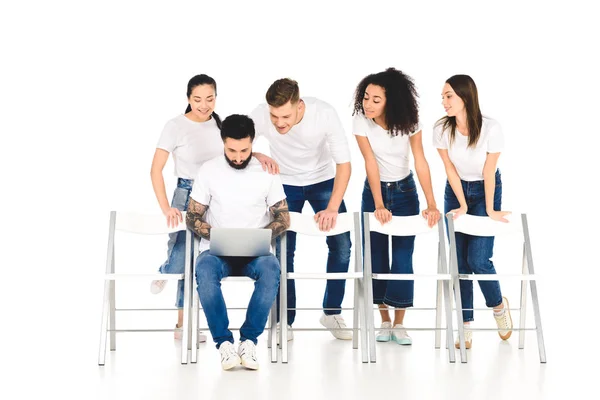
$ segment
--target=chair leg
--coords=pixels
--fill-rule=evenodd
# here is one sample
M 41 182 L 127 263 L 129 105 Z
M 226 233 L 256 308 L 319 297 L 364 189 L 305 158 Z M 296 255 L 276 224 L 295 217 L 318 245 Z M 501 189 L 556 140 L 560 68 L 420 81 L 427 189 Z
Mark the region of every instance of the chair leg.
M 368 335 L 366 310 L 367 310 L 366 298 L 364 295 L 364 290 L 365 282 L 363 278 L 359 282 L 359 287 L 358 296 L 360 296 L 360 300 L 359 304 L 360 310 L 359 309 L 360 321 L 361 349 L 362 363 L 369 363 L 368 354 Z
M 372 289 L 372 284 L 370 280 L 368 280 L 366 286 L 365 284 L 366 298 L 367 300 L 365 304 L 366 308 L 367 330 L 368 328 L 370 362 L 375 364 L 376 360 L 376 345 L 375 341 L 374 320 L 373 294 Z
M 538 342 L 538 348 L 540 360 L 541 363 L 546 363 L 546 358 L 542 327 L 537 288 L 537 284 L 535 280 L 531 280 L 530 282 L 532 301 L 535 323 Z M 529 274 L 534 275 L 534 269 L 531 245 L 526 214 L 521 214 L 524 237 L 526 262 Z
M 358 349 L 358 339 L 359 331 L 358 333 L 359 319 L 359 284 L 358 279 L 354 279 L 354 290 L 353 319 L 353 336 L 352 340 L 353 344 L 353 349 Z
M 523 280 L 521 282 L 521 291 L 520 304 L 519 308 L 520 314 L 519 328 L 524 329 L 526 324 L 527 294 L 527 281 Z M 525 335 L 526 332 L 523 330 L 519 330 L 519 342 L 518 349 L 524 349 Z M 523 249 L 523 257 L 522 272 L 524 275 L 528 273 L 527 270 L 525 247 Z
M 192 291 L 191 295 L 192 299 L 191 311 L 192 323 L 192 339 L 191 341 L 192 345 L 190 361 L 192 363 L 197 363 L 197 356 L 199 344 L 198 340 L 199 318 L 198 299 L 196 293 Z
M 452 320 L 452 313 L 451 288 L 450 281 L 446 280 L 444 283 L 445 310 L 446 308 L 446 345 L 448 352 L 449 362 L 455 363 L 455 355 Z
M 100 342 L 99 347 L 98 364 L 101 366 L 105 365 L 106 347 L 108 336 L 108 327 L 109 311 L 110 281 L 105 281 L 104 298 L 102 312 Z
M 443 285 L 442 281 L 438 280 L 437 282 L 436 301 L 436 316 L 435 329 L 436 327 L 435 334 L 435 349 L 439 349 L 441 345 L 441 337 L 442 315 L 442 285 Z
M 538 347 L 540 362 L 542 363 L 546 363 L 545 344 L 544 345 L 543 332 L 541 322 L 541 318 L 539 306 L 539 301 L 538 297 L 536 281 L 532 280 L 530 281 L 531 289 L 532 301 L 534 316 L 536 323 L 536 330 L 538 342 Z
M 281 351 L 281 357 L 282 363 L 287 363 L 288 361 L 287 315 L 287 237 L 285 233 L 281 236 L 280 247 L 280 267 L 281 271 L 280 284 L 280 328 L 281 326 L 279 340 Z
M 116 348 L 116 331 L 115 333 L 116 325 L 116 309 L 115 288 L 116 284 L 114 280 L 109 281 L 110 293 L 110 309 L 109 318 L 110 340 L 110 350 L 115 352 Z
M 456 306 L 457 326 L 459 339 L 460 349 L 461 363 L 467 363 L 467 357 L 465 344 L 464 323 L 462 312 L 462 304 L 460 288 L 459 279 L 456 275 L 454 285 L 455 302 Z
M 287 323 L 287 283 L 284 279 L 284 283 L 282 288 L 280 291 L 280 327 L 281 325 L 280 333 L 280 337 L 281 357 L 282 363 L 288 363 L 288 346 Z M 283 273 L 287 276 L 286 272 Z
M 275 300 L 271 308 L 270 315 L 270 321 L 269 342 L 269 346 L 271 353 L 271 363 L 277 363 L 278 359 L 278 349 L 276 343 L 276 337 L 277 309 L 277 305 Z
M 460 281 L 459 277 L 455 234 L 454 225 L 452 218 L 448 218 L 447 221 L 449 233 L 450 245 L 450 271 L 454 293 L 458 330 L 460 349 L 461 363 L 467 363 L 467 357 L 465 345 L 464 324 L 462 313 L 462 305 L 460 287 Z
M 269 312 L 269 316 L 267 324 L 269 330 L 268 333 L 267 342 L 267 346 L 270 350 L 272 347 L 272 337 L 271 333 L 272 333 L 270 329 L 272 325 L 272 307 Z
M 186 229 L 185 261 L 184 278 L 184 291 L 183 295 L 184 299 L 183 312 L 183 318 L 181 350 L 181 364 L 188 364 L 188 352 L 191 346 L 190 324 L 191 294 L 192 283 L 191 280 L 191 276 L 193 269 L 193 258 L 190 250 L 193 245 L 193 241 L 192 232 L 188 229 Z
M 191 339 L 192 347 L 192 351 L 190 355 L 190 362 L 195 364 L 198 359 L 198 328 L 199 324 L 198 305 L 196 295 L 193 291 L 190 295 L 192 298 L 191 310 L 192 324 L 192 341 Z

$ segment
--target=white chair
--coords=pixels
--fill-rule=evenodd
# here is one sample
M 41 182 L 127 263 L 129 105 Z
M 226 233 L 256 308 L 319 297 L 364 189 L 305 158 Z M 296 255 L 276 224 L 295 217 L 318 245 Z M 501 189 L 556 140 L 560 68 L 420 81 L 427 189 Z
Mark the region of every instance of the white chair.
M 110 335 L 110 351 L 116 350 L 116 332 L 157 332 L 174 331 L 174 329 L 117 329 L 115 319 L 117 311 L 155 311 L 168 309 L 117 309 L 115 302 L 115 285 L 117 280 L 138 279 L 150 281 L 155 280 L 177 280 L 184 279 L 185 288 L 189 288 L 191 255 L 186 251 L 185 274 L 164 274 L 156 273 L 142 274 L 116 273 L 115 262 L 115 232 L 120 231 L 145 235 L 162 235 L 186 230 L 186 249 L 190 248 L 192 234 L 183 222 L 174 228 L 169 228 L 163 215 L 148 215 L 133 213 L 110 211 L 108 246 L 106 264 L 104 291 L 98 364 L 102 366 L 105 362 L 107 343 Z M 183 344 L 188 343 L 189 317 L 189 309 L 190 305 L 189 290 L 184 289 L 184 312 L 182 329 L 183 333 L 181 353 L 181 363 L 186 364 L 188 359 L 187 346 Z M 186 212 L 182 212 L 184 222 Z
M 359 212 L 338 214 L 335 228 L 326 232 L 320 230 L 312 215 L 295 212 L 290 212 L 290 226 L 287 231 L 292 231 L 302 235 L 319 236 L 323 237 L 336 235 L 348 232 L 354 232 L 354 247 L 355 255 L 354 270 L 346 273 L 317 273 L 287 272 L 287 236 L 285 232 L 281 237 L 281 257 L 280 306 L 280 336 L 279 341 L 282 354 L 281 358 L 283 363 L 288 363 L 287 314 L 287 280 L 291 279 L 354 280 L 354 301 L 353 310 L 354 314 L 352 332 L 353 330 L 353 348 L 358 349 L 358 334 L 360 330 L 362 363 L 368 363 L 368 356 L 366 322 L 364 303 L 366 286 L 363 281 L 363 276 L 361 256 L 361 245 Z M 304 328 L 301 330 L 312 331 L 322 331 L 328 329 L 322 328 Z M 295 266 L 296 271 L 301 269 Z
M 192 318 L 190 326 L 191 331 L 190 342 L 192 344 L 191 363 L 197 363 L 197 352 L 199 345 L 198 336 L 198 332 L 203 329 L 208 329 L 208 327 L 204 328 L 199 326 L 199 313 L 201 309 L 199 302 L 198 292 L 194 288 L 196 262 L 199 254 L 199 246 L 200 240 L 197 235 L 193 235 L 193 247 L 192 278 L 190 281 L 190 287 L 192 295 Z M 272 345 L 276 338 L 276 301 L 272 305 L 266 330 L 269 332 L 268 341 L 268 346 L 271 350 L 271 362 L 277 363 L 277 349 L 273 349 Z M 255 282 L 251 278 L 243 276 L 227 276 L 229 277 L 223 278 L 221 282 Z M 248 308 L 233 308 L 227 307 L 227 310 L 245 310 Z M 236 331 L 241 328 L 230 328 L 228 329 Z M 271 246 L 274 250 L 274 245 Z
M 429 279 L 437 280 L 436 310 L 436 323 L 435 328 L 405 328 L 409 330 L 435 330 L 435 348 L 440 349 L 441 331 L 445 329 L 448 353 L 450 362 L 455 362 L 455 356 L 453 344 L 451 291 L 451 276 L 448 272 L 445 247 L 443 225 L 440 220 L 434 227 L 429 227 L 426 219 L 419 215 L 402 217 L 398 216 L 393 216 L 391 221 L 383 225 L 377 220 L 372 212 L 363 212 L 365 244 L 364 271 L 368 295 L 367 300 L 368 309 L 367 316 L 367 324 L 369 332 L 370 354 L 370 362 L 376 362 L 376 355 L 372 280 L 406 280 Z M 390 236 L 412 236 L 437 235 L 437 274 L 397 274 L 393 273 L 385 274 L 372 274 L 370 232 L 376 232 Z M 446 317 L 446 326 L 442 328 L 442 288 L 445 301 Z M 411 308 L 411 310 L 433 310 L 430 308 Z
M 546 363 L 545 347 L 544 343 L 536 281 L 537 277 L 534 273 L 534 270 L 530 239 L 526 214 L 510 214 L 505 217 L 509 223 L 495 221 L 488 217 L 468 215 L 463 215 L 453 220 L 453 213 L 447 213 L 447 220 L 450 243 L 450 272 L 453 277 L 455 292 L 456 310 L 461 359 L 463 363 L 467 362 L 463 325 L 462 308 L 459 280 L 474 280 L 472 281 L 511 279 L 521 280 L 521 289 L 520 304 L 518 310 L 520 315 L 518 328 L 512 328 L 519 331 L 519 349 L 523 349 L 525 337 L 524 332 L 528 330 L 535 330 L 537 334 L 539 357 L 541 363 Z M 477 236 L 503 236 L 514 235 L 523 240 L 523 253 L 521 273 L 513 274 L 459 274 L 458 269 L 455 234 L 457 232 Z M 535 328 L 526 328 L 527 281 L 530 281 L 532 301 L 535 323 Z M 482 328 L 473 330 L 497 330 L 496 328 L 490 329 Z M 499 267 L 495 264 L 496 270 Z

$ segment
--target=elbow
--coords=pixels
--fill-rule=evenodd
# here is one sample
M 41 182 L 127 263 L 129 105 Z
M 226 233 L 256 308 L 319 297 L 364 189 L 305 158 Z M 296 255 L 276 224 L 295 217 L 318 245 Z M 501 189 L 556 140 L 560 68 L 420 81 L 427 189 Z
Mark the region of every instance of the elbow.
M 415 162 L 415 171 L 416 169 L 417 173 L 426 172 L 429 170 L 429 166 L 427 161 L 424 159 L 423 159 Z

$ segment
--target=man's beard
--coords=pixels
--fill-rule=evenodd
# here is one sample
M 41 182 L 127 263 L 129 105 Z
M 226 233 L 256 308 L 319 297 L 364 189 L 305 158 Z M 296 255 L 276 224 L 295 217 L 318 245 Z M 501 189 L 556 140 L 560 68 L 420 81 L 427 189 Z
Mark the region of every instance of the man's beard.
M 251 154 L 246 160 L 244 160 L 241 164 L 237 164 L 232 161 L 224 154 L 224 156 L 229 165 L 233 168 L 239 170 L 246 168 L 251 160 L 252 156 Z

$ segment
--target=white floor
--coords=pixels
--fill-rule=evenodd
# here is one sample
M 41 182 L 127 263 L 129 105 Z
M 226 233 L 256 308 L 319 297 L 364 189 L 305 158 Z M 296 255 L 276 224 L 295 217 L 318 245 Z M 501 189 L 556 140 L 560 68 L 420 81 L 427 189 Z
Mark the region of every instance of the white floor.
M 108 354 L 105 367 L 97 366 L 98 329 L 87 323 L 99 315 L 94 313 L 94 318 L 82 318 L 83 325 L 74 324 L 64 334 L 50 328 L 40 335 L 32 360 L 21 359 L 13 380 L 7 379 L 8 385 L 23 395 L 2 398 L 28 398 L 51 394 L 66 398 L 93 399 L 266 399 L 385 398 L 437 399 L 444 398 L 503 399 L 594 398 L 594 394 L 582 395 L 591 387 L 596 376 L 595 358 L 581 345 L 587 341 L 583 336 L 566 337 L 553 332 L 555 321 L 547 319 L 546 347 L 548 363 L 540 365 L 534 333 L 528 333 L 525 349 L 517 349 L 517 335 L 503 343 L 494 332 L 477 332 L 472 347 L 468 352 L 469 362 L 461 365 L 457 351 L 457 363 L 451 364 L 444 349 L 435 349 L 433 332 L 411 332 L 414 342 L 413 346 L 400 346 L 393 343 L 378 343 L 377 363 L 362 364 L 359 350 L 353 350 L 349 341 L 337 341 L 327 332 L 296 332 L 294 341 L 290 343 L 289 364 L 271 364 L 265 334 L 259 338 L 259 371 L 244 370 L 222 371 L 218 352 L 210 341 L 200 345 L 197 364 L 181 365 L 180 360 L 180 342 L 174 340 L 171 333 L 123 333 L 117 335 L 117 350 Z M 237 341 L 239 332 L 233 331 Z M 583 367 L 586 362 L 592 366 Z
M 538 283 L 548 363 L 540 364 L 534 332 L 527 332 L 525 349 L 519 351 L 517 332 L 508 342 L 502 342 L 494 331 L 476 332 L 467 364 L 461 364 L 457 350 L 455 364 L 449 363 L 445 349 L 434 349 L 434 332 L 410 331 L 414 344 L 406 348 L 389 342 L 377 344 L 377 363 L 362 364 L 359 350 L 353 350 L 350 342 L 337 341 L 327 332 L 297 331 L 291 344 L 288 364 L 271 364 L 265 334 L 259 338 L 260 371 L 222 371 L 218 352 L 211 341 L 200 345 L 197 364 L 180 365 L 180 344 L 174 340 L 171 332 L 151 333 L 122 333 L 117 335 L 117 350 L 108 354 L 105 367 L 97 364 L 102 294 L 102 268 L 97 266 L 103 254 L 97 254 L 93 262 L 94 272 L 80 274 L 76 285 L 72 278 L 77 267 L 84 271 L 85 263 L 69 265 L 71 275 L 62 281 L 59 276 L 43 273 L 33 283 L 32 290 L 40 296 L 37 302 L 3 309 L 3 334 L 15 336 L 2 341 L 4 345 L 0 358 L 4 367 L 0 395 L 2 399 L 45 397 L 51 395 L 67 399 L 230 399 L 339 399 L 343 398 L 480 399 L 512 399 L 595 398 L 599 354 L 595 336 L 594 311 L 585 305 L 595 289 L 595 279 L 581 280 L 576 284 L 562 279 L 555 273 L 557 264 L 538 262 L 543 280 Z M 150 295 L 148 282 L 132 282 L 117 286 L 117 307 L 172 307 L 176 286 L 170 283 L 160 295 Z M 122 313 L 117 319 L 117 328 L 172 328 L 175 322 L 175 311 L 145 313 Z M 318 307 L 322 298 L 323 281 L 297 281 L 298 307 Z M 241 282 L 222 285 L 228 307 L 245 307 L 252 291 L 252 284 Z M 434 283 L 415 282 L 415 307 L 431 307 L 436 299 Z M 141 252 L 132 252 L 129 242 L 122 246 L 124 262 L 131 254 L 162 261 L 164 242 L 156 238 L 157 245 L 144 247 Z M 431 311 L 407 311 L 405 323 L 408 327 L 432 326 L 435 317 Z M 318 327 L 319 311 L 299 311 L 294 326 L 298 328 Z M 511 301 L 511 309 L 518 306 L 519 282 L 502 284 L 502 291 Z M 314 250 L 298 252 L 298 262 L 316 269 L 322 265 L 311 261 L 322 249 L 315 246 Z M 495 326 L 488 310 L 475 313 L 477 327 L 488 328 Z M 2 294 L 15 299 L 22 289 L 19 285 L 6 285 Z M 232 311 L 230 317 L 231 327 L 241 326 L 244 312 Z M 139 273 L 158 262 L 144 259 L 136 265 Z M 353 294 L 348 284 L 343 307 L 351 307 Z M 475 307 L 483 307 L 483 297 L 476 286 Z M 530 308 L 528 316 L 528 328 L 534 323 Z M 34 329 L 16 329 L 11 321 L 17 321 L 20 326 Z M 351 322 L 351 312 L 344 311 L 347 322 Z M 519 313 L 512 313 L 515 324 Z M 310 241 L 298 245 L 305 249 Z

